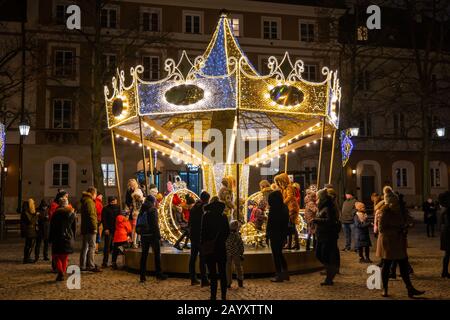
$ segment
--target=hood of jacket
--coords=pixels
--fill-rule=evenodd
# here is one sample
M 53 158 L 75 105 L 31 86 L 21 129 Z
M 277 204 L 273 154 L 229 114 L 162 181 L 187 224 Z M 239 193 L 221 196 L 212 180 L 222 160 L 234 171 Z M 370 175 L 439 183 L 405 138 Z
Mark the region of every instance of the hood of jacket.
M 225 208 L 225 204 L 223 202 L 217 201 L 216 202 L 210 203 L 204 207 L 205 211 L 211 212 L 215 212 L 220 213 L 222 214 Z

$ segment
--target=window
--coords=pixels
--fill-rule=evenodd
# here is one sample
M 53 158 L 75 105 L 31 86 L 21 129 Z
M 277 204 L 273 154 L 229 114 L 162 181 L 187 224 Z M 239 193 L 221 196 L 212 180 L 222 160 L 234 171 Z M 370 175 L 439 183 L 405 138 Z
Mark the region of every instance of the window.
M 53 129 L 72 129 L 72 101 L 64 99 L 54 99 L 53 102 Z
M 237 37 L 241 36 L 240 19 L 238 18 L 231 18 L 231 25 L 233 33 L 233 35 Z
M 68 5 L 70 4 L 58 4 L 56 5 L 55 16 L 56 24 L 59 25 L 66 25 L 67 18 L 69 17 L 69 14 L 66 13 Z
M 158 80 L 160 76 L 160 66 L 159 57 L 157 56 L 144 56 L 142 61 L 143 67 L 144 65 L 143 79 L 148 81 L 153 80 Z
M 305 80 L 312 81 L 316 81 L 317 73 L 317 66 L 315 65 L 311 65 L 305 64 L 304 67 L 304 71 L 303 76 Z
M 365 26 L 359 26 L 357 29 L 357 40 L 360 41 L 368 41 L 368 28 Z
M 161 10 L 159 9 L 145 9 L 142 13 L 142 30 L 145 31 L 157 32 L 161 31 L 160 25 L 161 17 Z
M 359 70 L 358 77 L 358 89 L 364 91 L 370 90 L 370 75 L 368 70 Z
M 440 168 L 431 168 L 430 171 L 431 187 L 441 187 L 441 173 Z
M 394 134 L 397 135 L 403 136 L 405 133 L 405 127 L 404 114 L 402 113 L 394 113 L 394 118 L 393 116 L 394 124 Z
M 110 28 L 112 29 L 117 28 L 117 9 L 113 8 L 106 8 L 101 10 L 101 27 L 104 28 Z
M 314 42 L 315 38 L 315 25 L 311 23 L 300 23 L 300 40 L 303 42 Z
M 359 132 L 359 136 L 372 136 L 372 124 L 371 117 L 369 116 L 368 116 L 360 121 Z
M 199 14 L 189 13 L 184 15 L 185 23 L 185 33 L 201 34 L 201 15 Z
M 101 60 L 103 70 L 110 72 L 115 70 L 117 65 L 116 62 L 116 55 L 114 54 L 103 54 Z
M 407 187 L 408 185 L 408 172 L 407 168 L 397 168 L 395 169 L 396 179 L 396 186 L 399 187 Z
M 112 187 L 116 186 L 115 168 L 114 164 L 110 163 L 102 163 L 102 167 L 103 175 L 104 186 L 108 187 Z
M 53 166 L 53 172 L 52 177 L 53 183 L 52 181 L 53 186 L 61 187 L 64 186 L 68 186 L 69 184 L 69 164 L 67 163 L 54 163 Z
M 57 50 L 55 51 L 54 70 L 55 76 L 68 77 L 73 75 L 74 73 L 74 52 L 69 50 Z
M 279 29 L 279 25 L 281 24 L 280 19 L 272 19 L 264 18 L 263 21 L 263 38 L 266 39 L 278 39 L 280 38 Z

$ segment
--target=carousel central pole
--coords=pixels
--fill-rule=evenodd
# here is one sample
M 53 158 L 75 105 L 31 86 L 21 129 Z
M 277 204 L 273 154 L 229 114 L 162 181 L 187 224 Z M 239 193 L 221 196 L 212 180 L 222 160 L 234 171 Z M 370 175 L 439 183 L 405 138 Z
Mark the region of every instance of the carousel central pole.
M 331 184 L 332 180 L 333 169 L 334 161 L 335 148 L 336 136 L 336 129 L 333 130 L 332 146 L 331 153 L 330 168 L 328 182 L 328 184 Z
M 112 129 L 110 130 L 111 134 L 111 141 L 113 152 L 114 163 L 115 169 L 115 175 L 117 191 L 118 195 L 119 203 L 120 210 L 122 210 L 122 203 L 120 181 L 119 174 L 118 170 L 119 170 L 118 166 L 116 150 L 115 143 L 115 137 L 114 130 Z
M 322 125 L 321 138 L 319 154 L 318 166 L 317 177 L 317 189 L 320 189 L 320 181 L 321 173 L 322 161 L 323 149 L 324 139 L 325 127 L 326 121 L 324 116 L 322 119 Z
M 145 182 L 145 190 L 147 196 L 148 194 L 148 180 L 146 166 L 146 158 L 144 141 L 143 136 L 142 123 L 142 119 L 140 115 L 139 117 L 139 123 L 140 137 L 142 149 L 142 155 L 143 167 Z M 151 149 L 150 151 L 150 160 L 151 158 Z
M 240 153 L 238 149 L 240 144 L 238 139 L 241 139 L 240 135 L 239 126 L 239 112 L 237 109 L 236 116 L 236 123 L 237 121 L 235 136 L 235 148 L 236 170 L 236 211 L 236 220 L 240 221 L 240 165 L 240 161 L 239 157 Z

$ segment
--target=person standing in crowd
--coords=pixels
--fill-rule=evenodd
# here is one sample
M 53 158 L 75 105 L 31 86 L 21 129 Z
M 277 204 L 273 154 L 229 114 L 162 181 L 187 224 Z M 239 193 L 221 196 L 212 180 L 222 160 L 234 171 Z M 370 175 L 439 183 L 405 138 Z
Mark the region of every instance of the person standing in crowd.
M 315 226 L 313 221 L 316 216 L 318 210 L 316 200 L 317 202 L 317 197 L 316 193 L 313 189 L 309 188 L 306 192 L 305 200 L 305 219 L 307 223 L 307 231 L 308 233 L 306 243 L 306 250 L 310 252 L 311 244 L 312 239 L 312 247 L 315 248 L 316 246 L 316 240 L 314 235 L 315 233 Z
M 117 197 L 113 196 L 108 196 L 108 205 L 104 207 L 102 211 L 102 215 L 103 235 L 104 240 L 103 253 L 103 260 L 102 267 L 106 268 L 108 265 L 109 256 L 112 248 L 115 226 L 116 219 L 120 212 L 120 206 L 118 205 L 118 201 Z
M 138 235 L 135 230 L 136 226 L 136 221 L 140 211 L 142 205 L 144 201 L 144 195 L 137 182 L 135 179 L 131 179 L 131 183 L 130 186 L 133 191 L 131 195 L 132 203 L 131 207 L 129 207 L 130 211 L 131 219 L 130 217 L 132 228 L 132 247 L 134 248 L 138 248 Z
M 270 243 L 273 258 L 276 272 L 276 276 L 270 281 L 275 282 L 282 282 L 285 280 L 289 280 L 288 267 L 282 251 L 284 245 L 286 241 L 288 233 L 289 215 L 288 207 L 284 204 L 282 192 L 278 190 L 272 192 L 269 196 L 268 201 L 269 207 L 268 220 L 266 230 L 266 240 L 268 244 Z
M 339 265 L 338 256 L 339 250 L 337 245 L 338 235 L 340 231 L 340 222 L 338 218 L 337 208 L 333 199 L 328 193 L 326 189 L 322 189 L 317 192 L 317 198 L 318 212 L 315 219 L 313 221 L 316 226 L 317 245 L 316 250 L 316 255 L 319 261 L 325 266 L 326 272 L 326 280 L 320 284 L 328 286 L 334 284 L 333 280 L 339 269 Z
M 155 206 L 156 198 L 149 194 L 146 198 L 143 204 L 138 218 L 139 222 L 138 231 L 141 236 L 142 251 L 140 265 L 140 282 L 146 282 L 146 275 L 147 259 L 150 247 L 151 247 L 153 252 L 156 277 L 159 280 L 166 280 L 168 276 L 162 273 L 161 264 L 160 241 L 161 238 L 158 220 L 158 213 Z
M 382 297 L 388 297 L 388 290 L 389 274 L 391 270 L 391 263 L 396 260 L 400 268 L 400 272 L 407 289 L 409 298 L 424 294 L 424 291 L 415 290 L 411 282 L 408 267 L 407 242 L 406 237 L 407 223 L 405 218 L 401 211 L 400 205 L 398 197 L 394 194 L 391 187 L 386 186 L 383 190 L 384 198 L 384 203 L 379 210 L 381 211 L 379 222 L 379 235 L 377 241 L 377 256 L 383 259 L 382 275 L 383 291 Z
M 379 206 L 378 204 L 383 200 L 381 196 L 380 195 L 376 193 L 372 193 L 371 198 L 371 200 L 373 204 L 373 210 L 374 218 L 373 227 L 373 231 L 376 238 L 378 235 L 378 224 L 380 213 L 379 209 L 378 211 Z
M 348 251 L 352 250 L 352 230 L 354 226 L 354 218 L 356 211 L 355 206 L 356 200 L 353 195 L 353 192 L 349 191 L 345 191 L 345 200 L 342 206 L 342 211 L 341 220 L 344 231 L 346 241 L 345 243 L 345 247 L 342 251 Z
M 60 207 L 55 212 L 52 218 L 50 228 L 49 240 L 52 245 L 52 258 L 55 262 L 58 273 L 56 281 L 63 281 L 67 269 L 68 261 L 68 255 L 74 253 L 74 248 L 73 250 L 76 227 L 76 216 L 73 208 L 69 206 L 68 199 L 61 197 L 60 200 Z
M 341 206 L 339 204 L 337 194 L 332 184 L 325 184 L 324 187 L 327 191 L 328 196 L 330 197 L 336 211 L 337 220 L 341 222 L 341 218 L 342 214 L 340 210 Z M 336 255 L 336 259 L 338 268 L 337 270 L 337 274 L 340 274 L 340 261 L 341 261 L 340 257 L 340 253 L 339 249 L 335 251 Z M 341 230 L 342 224 L 342 222 L 338 229 Z M 340 230 L 337 235 L 337 236 L 339 240 L 339 236 Z M 326 273 L 327 272 L 323 273 L 326 274 Z
M 264 223 L 268 220 L 265 214 L 267 206 L 267 201 L 266 203 L 265 199 L 261 199 L 258 204 L 257 208 L 253 208 L 252 216 L 250 221 L 254 224 L 256 230 L 262 231 Z
M 296 227 L 298 223 L 299 215 L 299 205 L 296 198 L 296 191 L 291 182 L 288 175 L 285 173 L 281 173 L 274 178 L 275 182 L 281 191 L 283 196 L 283 200 L 288 208 L 289 212 L 288 235 L 288 242 L 285 248 L 292 249 L 292 238 L 294 241 L 294 245 L 293 250 L 300 250 L 299 241 L 299 237 L 298 232 Z
M 203 221 L 201 231 L 201 254 L 203 254 L 208 267 L 211 285 L 210 286 L 211 300 L 216 300 L 218 281 L 218 272 L 220 276 L 221 292 L 221 300 L 226 300 L 227 287 L 226 266 L 227 257 L 226 252 L 226 243 L 229 233 L 229 228 L 228 219 L 224 212 L 226 205 L 220 201 L 218 197 L 213 197 L 208 205 L 205 206 L 205 213 L 203 217 Z
M 266 202 L 266 203 L 268 202 L 268 198 L 269 194 L 273 191 L 269 182 L 270 181 L 265 180 L 261 180 L 259 184 L 260 191 L 262 194 L 263 198 Z
M 38 223 L 38 217 L 36 213 L 34 200 L 31 198 L 22 203 L 21 224 L 21 234 L 25 241 L 23 262 L 24 264 L 29 263 L 34 263 L 35 261 L 31 259 L 31 254 L 36 242 Z
M 52 216 L 56 210 L 60 205 L 59 206 L 60 200 L 63 196 L 64 197 L 68 199 L 68 193 L 65 191 L 61 189 L 58 189 L 58 191 L 53 201 L 51 202 L 48 214 L 49 216 L 49 220 L 51 220 Z
M 100 272 L 101 270 L 95 264 L 95 245 L 98 226 L 98 220 L 95 202 L 97 191 L 95 187 L 89 187 L 86 191 L 82 193 L 81 206 L 80 210 L 81 216 L 81 225 L 82 245 L 80 257 L 80 267 L 82 271 Z
M 439 195 L 439 202 L 443 209 L 441 216 L 441 231 L 440 244 L 440 248 L 444 253 L 443 261 L 442 274 L 441 273 L 442 278 L 450 278 L 449 269 L 448 271 L 449 266 L 450 254 L 450 191 L 445 192 Z
M 201 285 L 202 287 L 210 285 L 206 273 L 206 266 L 203 255 L 200 254 L 200 245 L 201 229 L 202 221 L 204 213 L 204 208 L 208 203 L 210 198 L 210 194 L 206 191 L 202 191 L 200 195 L 200 199 L 195 203 L 190 212 L 190 217 L 188 223 L 188 227 L 190 231 L 191 241 L 191 248 L 189 264 L 189 271 L 191 279 L 191 285 L 195 285 L 199 284 L 196 275 L 195 267 L 197 256 L 199 256 L 199 263 L 201 279 Z
M 35 262 L 39 261 L 41 243 L 43 242 L 43 252 L 44 262 L 49 260 L 48 256 L 49 236 L 49 224 L 50 226 L 48 211 L 49 208 L 45 200 L 41 200 L 38 209 L 37 207 L 38 219 L 38 229 L 35 247 Z
M 232 188 L 232 180 L 228 177 L 224 177 L 222 180 L 222 185 L 218 193 L 219 200 L 225 204 L 225 208 L 224 213 L 228 220 L 230 221 L 233 215 L 233 212 L 235 208 L 235 206 Z
M 118 270 L 117 262 L 117 258 L 119 254 L 123 254 L 124 248 L 128 246 L 128 242 L 129 242 L 132 229 L 131 225 L 129 221 L 129 214 L 125 209 L 121 214 L 117 215 L 115 221 L 113 241 L 112 262 L 112 270 Z
M 364 203 L 360 202 L 356 202 L 355 205 L 356 210 L 356 214 L 354 219 L 355 229 L 355 247 L 358 251 L 360 259 L 359 262 L 362 263 L 371 263 L 370 256 L 370 249 L 371 245 L 370 234 L 369 229 L 372 224 L 369 220 L 366 211 Z
M 96 247 L 96 251 L 95 249 L 96 255 L 98 252 L 99 244 L 101 243 L 103 227 L 101 222 L 102 220 L 103 200 L 103 195 L 100 193 L 98 193 L 96 198 L 95 199 L 95 203 L 97 215 L 97 230 Z
M 149 189 L 149 194 L 155 197 L 156 199 L 159 192 L 157 187 L 156 184 L 150 184 Z
M 427 201 L 423 203 L 424 221 L 425 225 L 426 224 L 427 233 L 427 237 L 434 237 L 435 235 L 435 226 L 437 223 L 437 213 L 438 207 L 437 203 L 435 203 L 431 197 L 428 197 Z
M 228 237 L 226 241 L 227 263 L 226 271 L 227 279 L 227 287 L 231 289 L 232 279 L 232 271 L 233 265 L 236 272 L 238 281 L 238 287 L 243 287 L 244 271 L 243 272 L 244 249 L 244 245 L 239 231 L 240 225 L 237 220 L 233 220 L 230 224 L 230 232 Z

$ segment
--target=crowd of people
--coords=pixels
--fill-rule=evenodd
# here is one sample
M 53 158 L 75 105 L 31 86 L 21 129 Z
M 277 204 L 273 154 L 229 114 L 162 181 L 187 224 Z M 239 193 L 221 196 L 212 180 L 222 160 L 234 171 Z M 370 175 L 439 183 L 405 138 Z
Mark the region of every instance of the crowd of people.
M 177 250 L 184 250 L 190 244 L 190 258 L 188 268 L 192 285 L 210 286 L 212 300 L 216 299 L 219 280 L 222 300 L 226 300 L 227 290 L 232 287 L 234 269 L 239 289 L 244 286 L 244 274 L 243 265 L 245 248 L 240 232 L 243 221 L 236 220 L 233 193 L 234 180 L 225 176 L 217 196 L 212 197 L 204 190 L 196 201 L 188 194 L 181 198 L 174 191 L 183 189 L 187 186 L 178 178 L 174 183 L 168 183 L 166 195 L 159 193 L 155 185 L 150 185 L 147 195 L 135 179 L 129 179 L 125 200 L 125 207 L 123 211 L 116 196 L 108 197 L 107 204 L 103 207 L 103 196 L 92 186 L 83 192 L 78 209 L 80 219 L 81 249 L 79 263 L 81 271 L 100 272 L 105 268 L 118 269 L 117 259 L 128 247 L 141 248 L 140 281 L 145 283 L 147 274 L 147 258 L 151 247 L 153 253 L 156 279 L 167 280 L 167 275 L 163 273 L 161 263 L 161 235 L 158 218 L 158 209 L 164 197 L 171 193 L 175 217 L 180 227 L 181 236 L 174 245 Z M 373 218 L 368 214 L 365 204 L 357 200 L 351 191 L 346 191 L 342 207 L 332 185 L 325 185 L 323 189 L 309 188 L 305 192 L 306 251 L 315 250 L 316 257 L 323 265 L 325 278 L 321 285 L 331 286 L 340 270 L 340 251 L 338 247 L 339 233 L 343 231 L 345 238 L 345 245 L 342 251 L 358 253 L 360 263 L 370 263 L 371 233 L 376 237 L 376 256 L 381 259 L 379 265 L 382 269 L 383 296 L 388 296 L 389 279 L 395 277 L 397 264 L 410 298 L 425 293 L 414 288 L 411 282 L 410 275 L 413 271 L 408 259 L 407 248 L 407 233 L 413 222 L 401 195 L 394 193 L 391 187 L 385 186 L 382 195 L 372 194 Z M 30 199 L 23 203 L 21 219 L 21 233 L 25 240 L 23 263 L 33 263 L 39 260 L 42 243 L 44 260 L 49 260 L 49 244 L 51 244 L 51 266 L 59 281 L 64 280 L 68 262 L 68 256 L 74 252 L 77 217 L 75 210 L 69 202 L 69 194 L 63 190 L 59 190 L 50 206 L 43 200 L 36 209 L 34 200 Z M 260 231 L 265 223 L 266 244 L 270 247 L 276 272 L 273 282 L 290 281 L 289 270 L 282 249 L 300 249 L 298 227 L 300 209 L 300 186 L 292 182 L 286 173 L 275 176 L 273 185 L 266 180 L 260 182 L 261 199 L 256 203 L 252 203 L 246 221 L 253 223 Z M 445 253 L 443 261 L 442 277 L 450 278 L 448 267 L 450 256 L 450 191 L 439 195 L 439 202 L 435 202 L 430 198 L 423 204 L 424 216 L 428 236 L 433 237 L 439 208 L 442 208 L 441 248 Z M 95 257 L 102 241 L 103 259 L 101 267 L 95 264 Z M 195 265 L 199 257 L 200 282 L 197 277 Z M 111 266 L 107 265 L 111 254 Z M 34 249 L 34 259 L 30 258 Z

